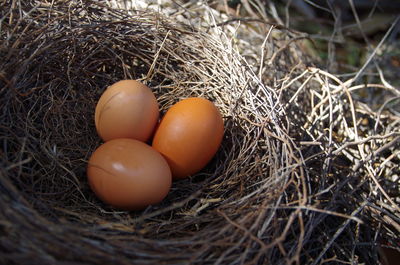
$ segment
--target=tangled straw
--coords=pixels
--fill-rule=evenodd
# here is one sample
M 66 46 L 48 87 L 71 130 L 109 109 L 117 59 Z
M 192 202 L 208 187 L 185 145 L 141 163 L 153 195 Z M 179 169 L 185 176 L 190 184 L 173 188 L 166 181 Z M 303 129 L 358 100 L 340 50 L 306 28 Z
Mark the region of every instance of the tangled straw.
M 0 262 L 8 264 L 161 264 L 212 264 L 312 264 L 356 260 L 374 265 L 378 259 L 376 245 L 384 241 L 399 249 L 396 240 L 400 230 L 399 209 L 398 168 L 400 143 L 399 117 L 382 108 L 377 112 L 353 99 L 352 92 L 366 86 L 343 81 L 317 68 L 305 65 L 308 60 L 296 44 L 303 36 L 272 25 L 266 25 L 270 32 L 261 41 L 259 56 L 244 53 L 255 48 L 224 31 L 225 24 L 211 27 L 206 31 L 179 23 L 158 13 L 136 11 L 129 15 L 94 1 L 73 1 L 31 2 L 6 1 L 1 4 L 0 45 L 0 97 L 2 106 L 0 133 L 1 146 L 0 209 Z M 206 169 L 186 180 L 175 182 L 169 196 L 161 204 L 152 206 L 141 212 L 120 212 L 101 203 L 88 188 L 85 169 L 88 157 L 100 143 L 95 131 L 93 117 L 96 101 L 107 86 L 119 79 L 141 79 L 152 88 L 163 111 L 180 99 L 191 96 L 202 96 L 214 101 L 223 115 L 226 129 L 222 147 Z M 398 96 L 398 91 L 381 85 L 369 85 L 387 90 Z

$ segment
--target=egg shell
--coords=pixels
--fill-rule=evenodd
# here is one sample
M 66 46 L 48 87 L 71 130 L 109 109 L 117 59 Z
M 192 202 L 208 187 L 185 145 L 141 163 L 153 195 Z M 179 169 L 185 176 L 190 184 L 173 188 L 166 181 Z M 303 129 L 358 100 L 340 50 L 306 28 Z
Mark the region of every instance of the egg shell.
M 211 101 L 203 98 L 188 98 L 177 103 L 170 108 L 162 119 L 157 129 L 153 139 L 152 146 L 165 157 L 170 167 L 174 179 L 182 179 L 199 171 L 208 164 L 217 151 L 222 141 L 224 130 L 223 120 L 219 111 Z
M 157 101 L 150 88 L 140 82 L 133 80 L 121 80 L 106 89 L 100 98 L 96 106 L 95 113 L 95 123 L 98 134 L 104 141 L 108 141 L 112 139 L 123 138 L 130 138 L 139 140 L 144 142 L 150 139 L 159 117 L 159 109 Z
M 145 208 L 146 206 L 156 204 L 162 201 L 168 193 L 171 187 L 172 178 L 170 169 L 164 157 L 150 146 L 140 141 L 132 139 L 114 139 L 103 144 L 94 151 L 89 160 L 87 170 L 88 179 L 91 188 L 98 197 L 104 202 L 117 208 L 128 210 L 137 210 Z

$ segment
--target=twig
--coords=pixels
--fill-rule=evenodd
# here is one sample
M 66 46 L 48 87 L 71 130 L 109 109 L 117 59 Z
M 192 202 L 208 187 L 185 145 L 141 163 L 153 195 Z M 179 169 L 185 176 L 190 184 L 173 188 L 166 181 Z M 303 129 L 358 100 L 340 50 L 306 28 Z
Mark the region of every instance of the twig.
M 363 65 L 357 73 L 354 78 L 353 82 L 357 81 L 364 71 L 369 64 L 375 56 L 378 51 L 384 43 L 392 30 L 394 29 L 395 25 L 399 22 L 400 18 L 400 16 L 398 16 L 395 20 L 382 38 L 381 40 Z M 348 0 L 352 3 L 354 1 L 352 0 Z M 358 18 L 358 16 L 355 17 Z
M 340 146 L 340 147 L 331 153 L 334 155 L 338 155 L 342 150 L 346 149 L 351 146 L 356 145 L 360 145 L 372 141 L 370 140 L 385 139 L 393 136 L 397 136 L 400 135 L 400 132 L 392 132 L 385 135 L 372 135 L 358 141 L 355 141 L 347 142 Z
M 315 265 L 319 263 L 319 262 L 334 242 L 340 235 L 345 229 L 349 224 L 352 219 L 348 219 L 344 221 L 344 222 L 327 243 L 324 247 L 320 254 L 318 256 L 313 262 L 312 265 Z M 353 217 L 363 210 L 364 208 L 368 203 L 366 200 L 362 205 L 361 205 L 355 210 L 351 213 L 352 218 Z

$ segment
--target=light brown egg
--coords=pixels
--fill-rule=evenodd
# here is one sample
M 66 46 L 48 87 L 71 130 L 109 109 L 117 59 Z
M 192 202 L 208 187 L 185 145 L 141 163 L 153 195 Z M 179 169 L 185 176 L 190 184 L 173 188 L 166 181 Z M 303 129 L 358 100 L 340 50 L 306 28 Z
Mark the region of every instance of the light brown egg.
M 98 101 L 95 111 L 95 123 L 98 134 L 104 141 L 108 141 L 112 139 L 123 138 L 130 138 L 139 140 L 144 142 L 150 139 L 159 117 L 159 110 L 157 101 L 150 88 L 135 80 L 122 80 L 107 88 Z
M 219 111 L 211 101 L 203 98 L 188 98 L 177 103 L 170 108 L 162 119 L 155 133 L 152 144 L 153 148 L 160 152 L 166 159 L 170 167 L 174 179 L 179 179 L 184 178 L 197 172 L 207 165 L 219 148 L 223 137 L 224 129 L 223 119 Z
M 150 205 L 156 204 L 162 201 L 168 193 L 170 189 L 172 180 L 170 169 L 164 157 L 150 146 L 140 141 L 132 139 L 114 139 L 103 144 L 94 151 L 89 160 L 87 169 L 87 173 L 90 186 L 97 196 L 106 203 L 120 209 L 133 210 L 142 209 Z

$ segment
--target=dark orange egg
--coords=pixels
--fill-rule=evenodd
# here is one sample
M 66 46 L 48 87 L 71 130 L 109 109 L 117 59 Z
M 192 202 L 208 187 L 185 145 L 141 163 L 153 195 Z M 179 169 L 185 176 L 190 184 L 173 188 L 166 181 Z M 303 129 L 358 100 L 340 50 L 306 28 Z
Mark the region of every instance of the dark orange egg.
M 170 108 L 162 119 L 158 127 L 154 136 L 152 146 L 165 157 L 171 169 L 173 178 L 178 179 L 184 178 L 197 172 L 207 165 L 217 151 L 222 141 L 224 129 L 223 120 L 219 111 L 211 101 L 203 98 L 188 98 L 177 103 Z
M 162 201 L 169 191 L 172 183 L 171 171 L 164 157 L 150 146 L 140 141 L 132 139 L 114 139 L 103 144 L 94 151 L 88 163 L 87 172 L 89 183 L 92 189 L 99 198 L 106 203 L 118 208 L 130 210 L 142 209 L 149 205 L 156 204 Z

